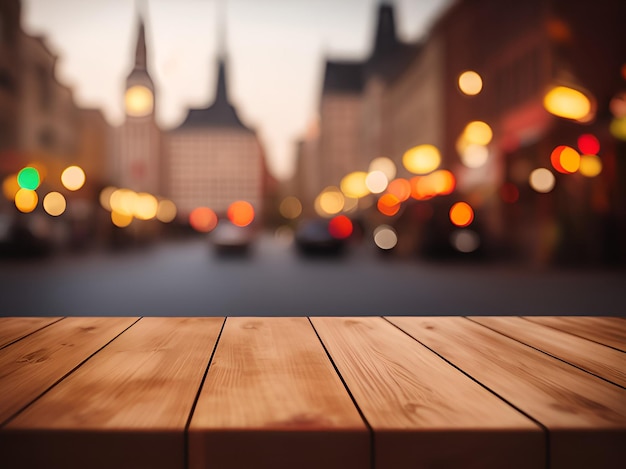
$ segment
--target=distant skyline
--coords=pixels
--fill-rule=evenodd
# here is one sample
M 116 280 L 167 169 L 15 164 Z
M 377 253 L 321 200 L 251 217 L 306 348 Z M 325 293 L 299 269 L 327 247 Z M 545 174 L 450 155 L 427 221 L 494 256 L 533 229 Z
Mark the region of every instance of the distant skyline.
M 78 106 L 101 108 L 111 125 L 118 125 L 124 120 L 123 101 L 124 81 L 132 67 L 137 34 L 138 12 L 142 13 L 146 27 L 149 69 L 156 86 L 156 114 L 159 125 L 166 129 L 176 127 L 185 117 L 188 109 L 204 107 L 213 101 L 217 74 L 218 24 L 217 17 L 226 18 L 225 41 L 229 97 L 245 124 L 257 130 L 264 146 L 270 171 L 279 179 L 289 178 L 294 170 L 295 144 L 317 113 L 325 58 L 353 60 L 364 59 L 371 51 L 379 0 L 143 0 L 22 0 L 22 26 L 27 33 L 44 36 L 51 51 L 58 56 L 57 72 L 58 80 L 72 88 Z M 425 35 L 434 21 L 453 0 L 397 0 L 384 2 L 393 4 L 398 35 L 404 42 L 414 42 Z

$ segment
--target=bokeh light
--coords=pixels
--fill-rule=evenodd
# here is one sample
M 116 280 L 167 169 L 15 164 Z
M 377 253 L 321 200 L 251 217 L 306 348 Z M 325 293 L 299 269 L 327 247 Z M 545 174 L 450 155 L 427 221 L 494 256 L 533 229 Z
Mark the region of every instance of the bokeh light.
M 422 145 L 419 145 L 406 151 L 403 156 L 403 164 L 408 171 L 415 174 L 426 174 L 431 172 L 438 168 L 441 162 L 441 156 L 439 150 L 433 145 L 426 144 Z
M 382 193 L 387 188 L 388 184 L 388 179 L 386 175 L 382 171 L 378 170 L 374 170 L 367 174 L 365 181 L 366 186 L 368 190 L 372 193 L 377 194 Z
M 569 174 L 575 173 L 578 169 L 580 164 L 580 154 L 574 149 L 565 145 L 560 145 L 553 150 L 550 157 L 552 166 L 560 173 Z
M 26 167 L 19 171 L 17 177 L 17 181 L 20 188 L 35 191 L 39 186 L 41 181 L 39 172 L 36 168 L 32 167 Z
M 15 196 L 14 202 L 18 210 L 24 213 L 29 213 L 33 211 L 36 207 L 38 202 L 38 198 L 37 193 L 33 190 L 25 189 L 23 188 L 18 190 Z
M 175 219 L 177 214 L 177 210 L 176 206 L 172 200 L 164 199 L 159 201 L 157 209 L 156 218 L 160 221 L 164 223 L 170 223 Z
M 294 230 L 290 226 L 284 225 L 280 225 L 282 226 L 277 227 L 274 233 L 274 239 L 278 241 L 281 244 L 285 246 L 291 245 L 293 243 L 295 236 Z
M 516 203 L 519 199 L 519 189 L 514 183 L 510 182 L 506 182 L 501 186 L 500 191 L 500 197 L 505 203 L 512 204 Z
M 369 167 L 368 172 L 379 171 L 383 172 L 389 182 L 396 176 L 397 170 L 395 163 L 390 158 L 384 157 L 378 157 L 373 159 L 370 163 Z
M 230 205 L 227 210 L 227 216 L 230 221 L 235 225 L 241 227 L 247 226 L 251 224 L 254 219 L 255 213 L 253 206 L 247 201 L 239 200 L 241 201 L 236 201 L 231 204 Z
M 454 231 L 451 235 L 451 244 L 459 251 L 465 253 L 470 253 L 476 250 L 480 245 L 480 240 L 479 236 L 476 232 L 466 229 Z
M 591 112 L 591 101 L 585 94 L 580 91 L 564 86 L 555 86 L 545 95 L 543 100 L 544 108 L 553 115 L 564 118 L 574 120 L 586 120 Z
M 152 111 L 154 106 L 152 93 L 147 87 L 136 85 L 138 86 L 133 86 L 126 91 L 125 98 L 125 104 L 126 112 L 129 116 L 138 117 L 148 116 Z
M 358 199 L 367 195 L 370 193 L 366 183 L 367 173 L 362 171 L 355 171 L 343 177 L 340 183 L 340 187 L 341 191 L 345 196 Z
M 323 217 L 329 217 L 337 214 L 343 210 L 345 198 L 339 189 L 333 186 L 329 186 L 322 191 L 316 198 L 314 207 L 317 214 Z
M 99 197 L 99 201 L 101 205 L 104 209 L 108 211 L 112 211 L 111 202 L 111 197 L 114 192 L 118 190 L 118 188 L 112 186 L 108 186 L 101 190 Z
M 469 144 L 481 145 L 483 146 L 488 145 L 491 141 L 493 137 L 493 133 L 491 127 L 486 123 L 482 121 L 473 121 L 468 123 L 464 130 L 462 139 Z
M 467 95 L 472 96 L 479 94 L 483 86 L 483 82 L 481 76 L 477 72 L 469 70 L 461 73 L 458 79 L 458 85 L 461 92 Z
M 556 181 L 554 174 L 546 168 L 537 168 L 530 173 L 529 179 L 529 183 L 532 188 L 536 191 L 542 193 L 548 193 L 554 188 Z
M 389 250 L 394 248 L 397 244 L 398 240 L 397 235 L 395 231 L 391 226 L 385 225 L 381 225 L 376 227 L 373 233 L 374 242 L 378 248 L 385 250 Z
M 617 117 L 611 120 L 609 129 L 611 134 L 616 138 L 623 141 L 626 141 L 626 117 Z
M 580 162 L 579 173 L 586 177 L 592 178 L 598 176 L 601 172 L 603 167 L 601 159 L 596 155 L 589 154 L 587 155 L 582 155 Z
M 483 166 L 487 163 L 489 156 L 489 150 L 485 145 L 481 145 L 473 143 L 465 146 L 460 152 L 460 157 L 461 161 L 466 167 L 474 169 L 479 168 Z
M 109 203 L 112 211 L 116 212 L 121 215 L 132 216 L 134 215 L 134 208 L 136 203 L 137 195 L 134 191 L 127 189 L 121 188 L 123 189 L 118 189 L 113 192 L 110 197 Z
M 129 214 L 122 213 L 115 211 L 111 211 L 111 220 L 114 225 L 120 228 L 124 228 L 130 225 L 133 220 L 133 216 Z
M 19 191 L 20 187 L 17 180 L 17 174 L 13 174 L 8 176 L 3 180 L 2 189 L 4 197 L 8 200 L 12 202 L 15 200 L 15 194 Z
M 377 207 L 380 213 L 387 216 L 393 216 L 397 214 L 401 208 L 401 204 L 399 200 L 395 195 L 389 193 L 385 193 L 379 198 L 377 202 Z
M 579 137 L 577 143 L 579 149 L 581 153 L 591 155 L 597 155 L 600 150 L 600 144 L 598 138 L 591 134 L 584 134 Z
M 464 227 L 470 225 L 474 218 L 474 212 L 472 208 L 468 203 L 464 202 L 456 202 L 451 208 L 449 212 L 449 217 L 451 222 L 455 225 L 460 227 Z
M 50 192 L 44 197 L 43 201 L 43 205 L 44 209 L 49 215 L 54 216 L 58 216 L 64 213 L 66 209 L 66 199 L 61 193 L 57 192 Z
M 456 186 L 456 180 L 454 176 L 450 171 L 442 169 L 443 170 L 438 170 L 424 177 L 429 181 L 429 185 L 436 195 L 447 195 L 453 192 Z
M 71 191 L 75 191 L 79 189 L 84 185 L 85 181 L 85 174 L 81 167 L 75 166 L 70 166 L 63 171 L 61 175 L 61 182 L 65 188 Z
M 352 234 L 353 230 L 353 225 L 351 220 L 347 216 L 343 215 L 339 215 L 332 218 L 329 223 L 328 228 L 329 232 L 333 238 L 340 239 L 346 239 Z
M 411 185 L 409 181 L 403 178 L 397 178 L 390 182 L 387 188 L 387 192 L 396 196 L 400 202 L 406 201 L 411 195 Z
M 144 220 L 149 220 L 155 218 L 158 210 L 158 201 L 156 197 L 148 193 L 138 193 L 135 199 L 133 207 L 133 214 L 137 219 Z
M 301 215 L 302 211 L 302 204 L 298 198 L 293 196 L 286 196 L 281 202 L 279 206 L 279 211 L 284 218 L 292 220 L 297 218 Z
M 190 213 L 189 218 L 189 222 L 192 228 L 199 232 L 207 233 L 213 230 L 217 226 L 218 222 L 218 218 L 215 212 L 211 209 L 207 207 L 197 207 Z
M 616 95 L 610 100 L 609 107 L 610 111 L 614 117 L 619 118 L 626 117 L 626 92 L 621 92 Z

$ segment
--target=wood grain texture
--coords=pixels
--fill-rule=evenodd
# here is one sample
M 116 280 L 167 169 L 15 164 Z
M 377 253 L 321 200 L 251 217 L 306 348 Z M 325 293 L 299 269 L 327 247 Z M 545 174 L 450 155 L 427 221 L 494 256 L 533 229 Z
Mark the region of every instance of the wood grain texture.
M 57 317 L 2 317 L 0 320 L 0 349 L 11 343 L 61 319 Z
M 612 347 L 626 352 L 626 319 L 615 317 L 578 317 L 570 316 L 566 317 L 558 316 L 529 316 L 524 318 L 530 321 L 544 325 Z
M 262 468 L 369 468 L 370 457 L 369 436 L 367 429 L 327 356 L 307 318 L 250 318 L 240 317 L 227 320 L 199 398 L 189 429 L 189 468 L 217 467 L 222 469 L 247 467 Z
M 479 468 L 524 467 L 540 467 L 545 461 L 545 437 L 540 427 L 454 368 L 410 337 L 381 318 L 344 318 L 316 317 L 311 320 L 357 403 L 374 432 L 375 450 L 375 468 L 449 467 Z
M 143 318 L 80 368 L 11 421 L 2 432 L 2 453 L 17 460 L 26 461 L 27 467 L 102 468 L 183 468 L 185 454 L 184 439 L 185 426 L 224 319 L 220 318 Z
M 0 351 L 0 422 L 0 426 L 16 412 L 30 403 L 51 386 L 134 322 L 137 318 L 67 318 L 40 330 Z
M 550 432 L 550 468 L 588 467 L 601 468 L 613 468 L 617 462 L 626 460 L 626 397 L 626 391 L 616 386 L 464 318 L 452 317 L 427 318 L 423 317 L 394 317 L 389 320 L 463 370 L 471 376 L 546 426 Z
M 517 317 L 470 317 L 470 319 L 526 344 L 565 361 L 621 386 L 626 388 L 626 354 L 614 349 L 580 337 L 576 336 Z

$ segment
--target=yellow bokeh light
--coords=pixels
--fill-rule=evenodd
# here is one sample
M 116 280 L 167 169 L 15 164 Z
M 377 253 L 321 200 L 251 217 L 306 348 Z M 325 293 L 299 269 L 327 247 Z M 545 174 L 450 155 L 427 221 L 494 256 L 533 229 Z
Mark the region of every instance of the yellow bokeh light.
M 477 72 L 473 71 L 465 71 L 459 76 L 458 80 L 458 84 L 459 88 L 463 93 L 467 95 L 472 96 L 479 94 L 483 86 L 483 82 L 481 76 Z
M 154 105 L 152 92 L 146 87 L 137 85 L 130 88 L 126 91 L 125 98 L 125 103 L 126 111 L 129 116 L 138 117 L 146 116 L 152 113 Z
M 378 194 L 383 192 L 387 187 L 389 182 L 387 176 L 382 171 L 378 170 L 374 170 L 367 174 L 365 181 L 366 186 L 371 193 Z
M 425 177 L 429 179 L 429 187 L 433 190 L 436 195 L 447 195 L 451 193 L 454 189 L 456 185 L 456 180 L 454 176 L 450 171 L 446 170 L 438 170 Z
M 595 155 L 582 155 L 580 159 L 580 164 L 578 170 L 583 176 L 590 177 L 595 177 L 599 175 L 602 170 L 602 163 L 599 157 Z
M 384 173 L 388 181 L 392 180 L 396 176 L 397 170 L 395 163 L 389 158 L 385 157 L 377 157 L 370 162 L 369 169 L 370 173 L 374 171 L 380 171 Z
M 322 193 L 318 195 L 315 201 L 314 207 L 317 214 L 324 217 L 329 217 L 343 211 L 345 201 L 342 193 L 335 187 L 327 187 Z
M 577 151 L 570 147 L 565 147 L 561 152 L 559 158 L 561 167 L 568 173 L 573 173 L 579 170 L 580 162 L 580 156 Z
M 81 188 L 85 183 L 85 174 L 81 167 L 75 166 L 70 166 L 63 171 L 61 175 L 61 182 L 65 188 L 71 191 L 75 191 Z
M 355 171 L 343 177 L 340 183 L 340 187 L 341 191 L 345 196 L 355 198 L 361 198 L 369 194 L 370 192 L 367 186 L 366 181 L 367 173 L 360 171 Z
M 425 144 L 423 145 L 419 145 L 410 149 L 404 153 L 402 161 L 406 169 L 412 173 L 417 174 L 426 174 L 431 172 L 438 168 L 441 162 L 441 156 L 439 150 L 433 145 Z
M 546 168 L 537 168 L 530 173 L 529 179 L 529 183 L 532 188 L 536 191 L 542 193 L 547 193 L 551 191 L 555 186 L 556 180 L 552 172 Z
M 114 225 L 118 227 L 123 228 L 129 226 L 133 220 L 133 216 L 128 214 L 117 212 L 115 210 L 111 212 L 111 220 Z
M 297 218 L 301 215 L 302 211 L 302 204 L 298 198 L 293 196 L 286 196 L 281 202 L 279 208 L 280 213 L 284 218 L 293 220 Z
M 486 123 L 482 121 L 472 121 L 465 127 L 462 138 L 469 144 L 481 145 L 483 146 L 488 145 L 491 141 L 493 137 L 493 133 L 491 127 Z
M 13 174 L 6 177 L 3 181 L 2 190 L 4 195 L 7 200 L 11 201 L 15 201 L 15 196 L 20 189 L 17 179 L 17 174 Z
M 33 211 L 36 207 L 38 202 L 38 197 L 36 192 L 32 190 L 26 189 L 19 189 L 15 195 L 14 201 L 16 206 L 18 210 L 24 213 L 29 213 Z
M 564 86 L 555 86 L 544 96 L 543 103 L 545 109 L 552 114 L 563 118 L 575 120 L 587 120 L 591 112 L 591 101 L 585 94 L 580 91 Z
M 110 201 L 113 193 L 119 189 L 113 186 L 109 186 L 101 190 L 99 197 L 99 201 L 101 205 L 105 210 L 110 211 L 112 210 Z
M 164 223 L 168 223 L 173 221 L 176 217 L 177 213 L 177 209 L 175 204 L 170 200 L 165 199 L 160 201 L 159 200 L 156 216 L 158 220 Z
M 137 219 L 144 220 L 149 220 L 155 218 L 157 213 L 158 207 L 158 200 L 152 195 L 148 193 L 138 193 L 135 198 L 133 209 L 133 214 Z
M 50 192 L 44 197 L 43 201 L 43 205 L 44 209 L 49 215 L 54 216 L 58 216 L 65 212 L 66 206 L 66 199 L 61 193 L 57 192 Z
M 626 141 L 626 117 L 617 117 L 611 120 L 609 129 L 611 134 L 616 138 L 620 140 Z
M 134 209 L 137 198 L 137 194 L 133 191 L 128 189 L 117 189 L 111 194 L 110 199 L 110 205 L 111 209 L 119 214 L 133 217 L 134 213 Z

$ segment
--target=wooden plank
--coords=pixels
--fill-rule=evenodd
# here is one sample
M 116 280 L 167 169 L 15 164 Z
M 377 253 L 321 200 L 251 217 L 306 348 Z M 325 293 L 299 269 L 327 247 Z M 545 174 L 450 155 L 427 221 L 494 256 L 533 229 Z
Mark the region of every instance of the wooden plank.
M 540 468 L 545 462 L 545 435 L 540 427 L 454 368 L 410 337 L 381 318 L 346 318 L 316 317 L 311 320 L 367 421 L 374 431 L 375 451 L 375 468 L 392 469 L 422 467 L 507 468 Z
M 367 468 L 370 463 L 369 434 L 366 427 L 307 319 L 302 317 L 282 318 L 252 318 L 238 317 L 227 320 L 189 427 L 189 468 L 217 467 L 223 469 L 248 467 L 261 468 Z
M 13 419 L 0 433 L 0 448 L 3 460 L 18 462 L 24 467 L 103 468 L 183 468 L 185 455 L 184 430 L 224 318 L 152 318 L 142 319 L 77 370 Z
M 24 337 L 36 331 L 61 319 L 58 317 L 2 317 L 0 320 L 0 349 L 11 343 Z
M 626 460 L 626 391 L 614 385 L 464 318 L 454 317 L 429 318 L 425 317 L 396 317 L 389 320 L 438 353 L 490 389 L 547 427 L 550 432 L 550 467 L 554 469 L 576 467 L 615 468 L 617 462 Z
M 136 318 L 76 318 L 65 319 L 40 330 L 0 351 L 0 421 L 0 425 L 21 409 L 30 403 L 51 386 L 134 322 Z
M 598 343 L 529 321 L 519 317 L 470 317 L 470 319 L 508 336 L 547 353 L 623 387 L 626 387 L 626 354 Z
M 554 316 L 527 316 L 527 320 L 547 326 L 609 346 L 618 349 L 622 351 L 626 351 L 626 322 L 623 318 L 615 317 L 576 317 L 570 316 L 566 317 Z

